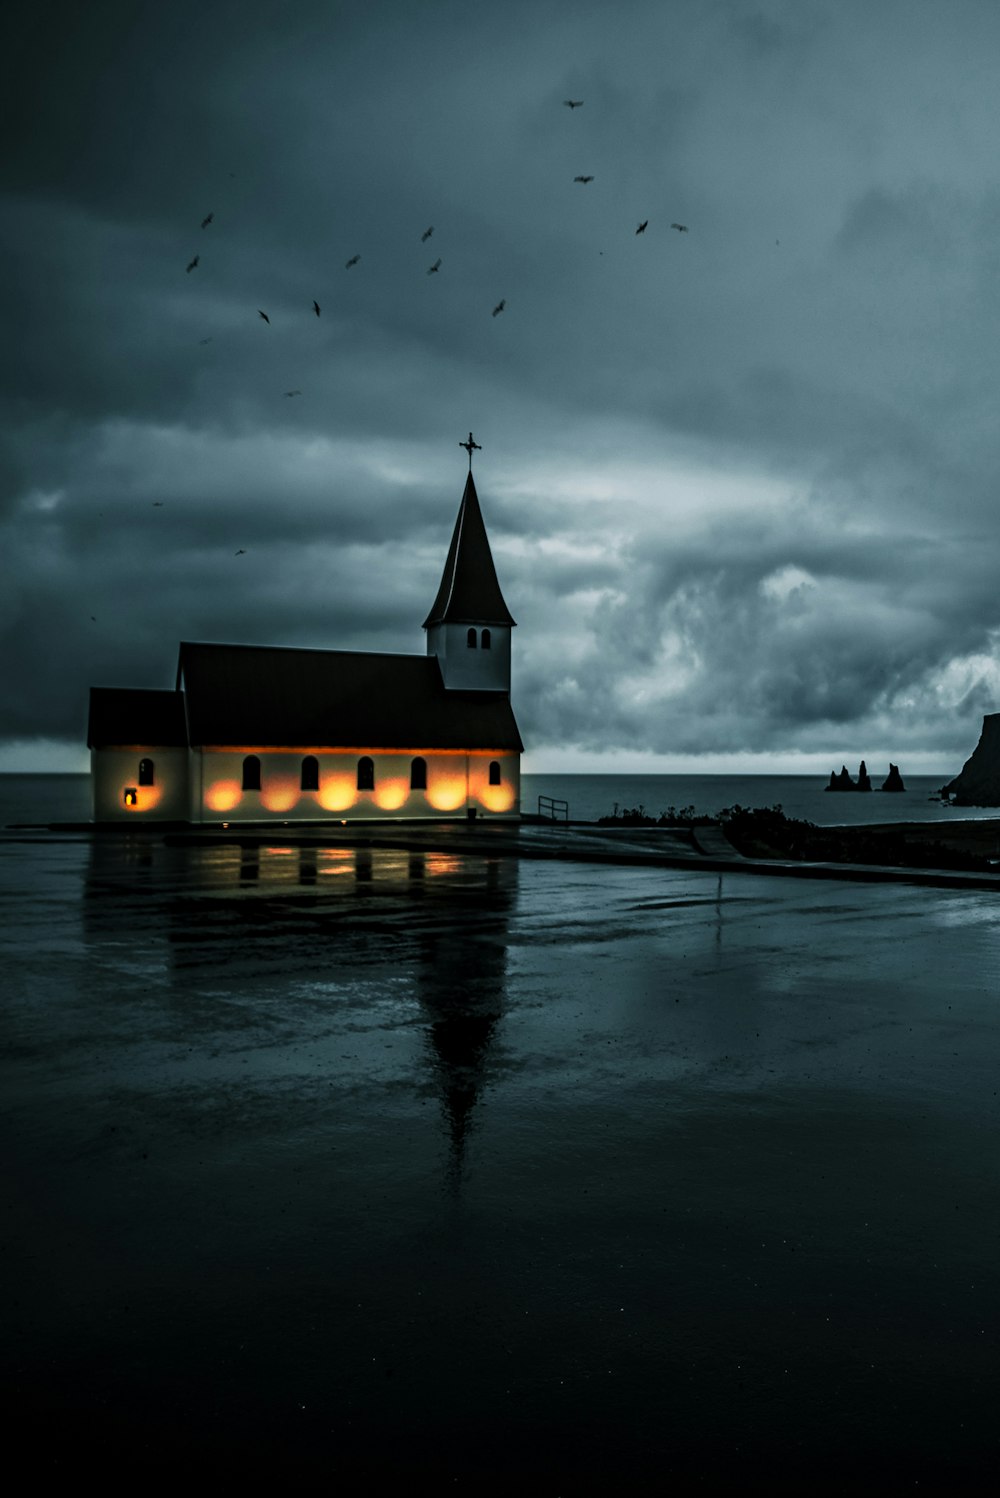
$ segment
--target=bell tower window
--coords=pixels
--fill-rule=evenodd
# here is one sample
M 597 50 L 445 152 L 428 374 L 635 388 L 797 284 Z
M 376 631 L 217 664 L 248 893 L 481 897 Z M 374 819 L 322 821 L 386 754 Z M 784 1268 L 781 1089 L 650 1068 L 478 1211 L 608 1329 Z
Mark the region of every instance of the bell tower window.
M 309 755 L 303 758 L 301 766 L 300 789 L 304 791 L 319 791 L 319 765 L 318 760 L 315 756 Z
M 489 650 L 491 647 L 491 634 L 490 629 L 486 628 L 481 631 L 480 645 L 483 650 Z
M 489 767 L 489 784 L 492 786 L 498 786 L 502 784 L 501 775 L 501 767 L 499 761 L 491 761 Z
M 410 790 L 427 790 L 427 767 L 425 758 L 417 756 L 411 761 Z
M 155 782 L 154 779 L 154 761 L 149 758 L 144 758 L 140 760 L 138 768 L 138 784 L 141 786 L 153 786 Z
M 470 649 L 475 649 L 477 645 L 476 631 L 475 628 L 469 628 L 467 632 L 467 647 Z
M 364 756 L 359 759 L 357 767 L 357 790 L 362 791 L 374 791 L 375 785 L 374 763 L 370 757 Z

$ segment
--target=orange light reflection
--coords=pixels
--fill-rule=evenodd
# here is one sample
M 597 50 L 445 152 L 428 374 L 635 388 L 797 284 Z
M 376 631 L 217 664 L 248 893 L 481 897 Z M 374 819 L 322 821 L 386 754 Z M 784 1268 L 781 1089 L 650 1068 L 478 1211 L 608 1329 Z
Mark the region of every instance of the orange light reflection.
M 353 852 L 349 850 L 324 850 L 320 855 L 318 861 L 318 871 L 324 874 L 336 874 L 353 873 Z
M 239 782 L 235 780 L 225 780 L 214 782 L 205 792 L 205 804 L 209 810 L 220 812 L 229 811 L 239 804 L 242 792 Z
M 297 779 L 290 776 L 278 777 L 268 775 L 261 793 L 261 804 L 267 811 L 278 812 L 287 811 L 298 803 L 300 792 Z
M 426 795 L 428 804 L 437 811 L 452 811 L 463 805 L 466 799 L 467 787 L 465 775 L 432 775 L 429 779 L 428 789 Z
M 515 799 L 513 786 L 485 786 L 481 788 L 478 798 L 487 809 L 496 814 L 507 812 L 513 807 Z
M 159 803 L 162 798 L 162 787 L 140 787 L 135 787 L 136 793 L 136 799 L 134 803 L 125 803 L 125 809 L 132 814 L 152 811 Z M 123 786 L 122 791 L 123 798 L 125 788 Z
M 320 791 L 317 798 L 320 806 L 326 811 L 340 811 L 349 809 L 356 804 L 358 798 L 355 775 L 333 774 L 322 779 Z
M 409 780 L 403 777 L 385 778 L 380 777 L 374 795 L 375 804 L 382 810 L 396 810 L 404 804 L 409 794 Z

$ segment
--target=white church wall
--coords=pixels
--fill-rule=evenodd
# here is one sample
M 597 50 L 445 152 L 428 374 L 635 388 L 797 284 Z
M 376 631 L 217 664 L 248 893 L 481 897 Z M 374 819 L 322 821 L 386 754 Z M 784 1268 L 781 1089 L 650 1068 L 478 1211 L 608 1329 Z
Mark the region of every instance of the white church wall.
M 91 779 L 94 820 L 99 822 L 118 821 L 183 821 L 189 818 L 188 753 L 185 748 L 148 746 L 91 749 Z M 144 774 L 140 768 L 143 762 L 148 762 Z M 142 784 L 151 777 L 152 783 Z
M 520 756 L 515 754 L 503 755 L 480 755 L 470 756 L 469 767 L 469 804 L 478 807 L 480 815 L 493 816 L 506 816 L 520 813 Z M 494 762 L 498 763 L 500 768 L 499 783 L 490 785 L 490 764 Z
M 518 818 L 520 809 L 519 755 L 484 751 L 453 753 L 425 751 L 427 789 L 411 789 L 411 766 L 419 752 L 372 752 L 374 788 L 367 790 L 358 788 L 358 764 L 364 751 L 288 751 L 249 748 L 236 750 L 208 749 L 201 751 L 198 772 L 191 777 L 199 796 L 199 806 L 192 810 L 192 821 L 328 821 L 364 819 L 435 819 L 444 816 L 464 817 L 472 806 L 480 816 Z M 302 790 L 302 759 L 311 752 L 319 763 L 319 790 Z M 243 789 L 243 761 L 252 753 L 260 760 L 260 790 Z M 500 784 L 489 784 L 490 762 L 500 765 Z

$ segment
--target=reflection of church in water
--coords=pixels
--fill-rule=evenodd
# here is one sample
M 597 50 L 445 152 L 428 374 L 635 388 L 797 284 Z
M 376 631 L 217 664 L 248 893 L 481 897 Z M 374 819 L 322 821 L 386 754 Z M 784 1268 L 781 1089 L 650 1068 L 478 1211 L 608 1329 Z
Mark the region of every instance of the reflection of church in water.
M 519 817 L 521 743 L 510 700 L 512 618 L 501 592 L 470 464 L 474 441 L 469 435 L 470 468 L 438 591 L 425 621 L 426 655 L 412 655 L 182 642 L 174 690 L 91 688 L 88 742 L 91 752 L 94 817 L 96 821 L 220 823 L 464 818 L 468 816 Z
M 170 847 L 141 840 L 93 841 L 84 912 L 88 947 L 120 947 L 122 923 L 161 972 L 163 1012 L 154 1027 L 165 1036 L 175 1023 L 184 1049 L 218 1054 L 241 1042 L 225 993 L 236 992 L 252 1041 L 269 1022 L 267 990 L 276 980 L 295 1011 L 295 991 L 318 992 L 296 1044 L 316 1045 L 319 1030 L 336 1021 L 330 1085 L 362 1089 L 370 1106 L 402 1083 L 408 1109 L 420 1095 L 438 1100 L 448 1159 L 446 1186 L 453 1192 L 460 1187 L 469 1138 L 495 1062 L 496 1037 L 506 1008 L 508 928 L 518 894 L 517 858 L 373 847 L 337 847 L 331 840 L 287 846 L 276 836 L 232 833 L 233 841 Z M 372 1016 L 369 976 L 404 996 L 391 1024 L 394 1034 L 418 1033 L 420 1051 L 403 1076 L 393 1074 L 382 1050 L 385 1035 Z M 344 1007 L 339 997 L 326 1005 L 323 992 L 358 980 L 363 995 Z M 372 1049 L 344 1065 L 340 1047 L 358 1045 L 368 1032 Z M 160 986 L 144 984 L 146 1012 Z M 198 994 L 206 984 L 213 992 L 209 1002 Z M 282 1024 L 288 1024 L 288 1005 L 282 1001 Z

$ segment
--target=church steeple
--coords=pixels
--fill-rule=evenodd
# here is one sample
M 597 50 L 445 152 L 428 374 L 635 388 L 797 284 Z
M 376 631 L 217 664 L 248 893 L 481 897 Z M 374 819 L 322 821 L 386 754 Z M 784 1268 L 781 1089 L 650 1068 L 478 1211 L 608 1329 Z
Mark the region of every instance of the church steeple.
M 438 593 L 423 627 L 445 623 L 514 626 L 514 621 L 502 596 L 472 474 L 470 469 L 455 525 Z
M 502 595 L 469 462 L 470 469 L 451 540 L 439 589 L 423 626 L 427 631 L 428 655 L 437 656 L 447 689 L 510 691 L 510 630 L 516 625 Z

